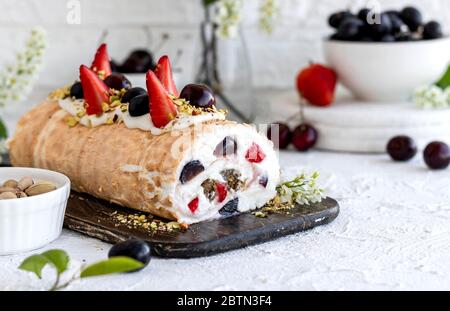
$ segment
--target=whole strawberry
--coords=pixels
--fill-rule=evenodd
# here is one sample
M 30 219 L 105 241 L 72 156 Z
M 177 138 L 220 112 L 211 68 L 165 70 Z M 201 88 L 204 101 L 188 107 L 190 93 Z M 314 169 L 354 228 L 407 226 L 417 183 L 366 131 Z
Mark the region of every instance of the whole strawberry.
M 310 104 L 323 107 L 331 105 L 334 100 L 334 96 L 337 79 L 336 73 L 331 69 L 319 64 L 311 64 L 310 66 L 300 71 L 297 77 L 296 84 L 297 82 L 297 88 L 301 96 L 307 100 Z

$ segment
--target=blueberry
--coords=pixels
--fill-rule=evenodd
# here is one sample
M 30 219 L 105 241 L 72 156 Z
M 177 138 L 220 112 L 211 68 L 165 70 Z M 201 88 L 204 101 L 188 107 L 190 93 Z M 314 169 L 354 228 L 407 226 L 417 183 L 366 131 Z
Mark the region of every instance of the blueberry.
M 238 210 L 239 199 L 237 198 L 234 199 L 226 203 L 219 211 L 220 214 L 224 216 L 230 216 L 236 213 Z
M 83 90 L 81 83 L 82 82 L 77 82 L 73 84 L 70 90 L 70 96 L 75 98 L 77 99 L 81 99 L 84 97 Z
M 379 23 L 375 22 L 375 23 L 371 25 L 371 30 L 377 35 L 382 35 L 391 33 L 392 29 L 392 24 L 391 19 L 388 14 L 382 13 L 379 18 Z
M 131 83 L 124 75 L 120 73 L 114 72 L 105 79 L 104 81 L 107 86 L 112 89 L 118 90 L 131 88 Z
M 213 91 L 207 86 L 202 84 L 187 84 L 182 90 L 180 94 L 180 98 L 187 100 L 192 105 L 196 107 L 203 108 L 210 108 L 215 105 L 216 101 Z
M 193 160 L 193 161 L 188 162 L 183 168 L 179 178 L 181 183 L 183 184 L 191 180 L 196 176 L 202 172 L 203 172 L 205 168 L 204 167 L 201 163 L 201 162 L 197 160 Z
M 148 243 L 142 240 L 134 239 L 130 239 L 116 244 L 109 250 L 108 257 L 124 256 L 132 258 L 144 264 L 142 268 L 135 270 L 129 272 L 141 271 L 145 266 L 147 266 L 151 259 L 151 249 Z
M 417 8 L 411 7 L 405 7 L 401 12 L 401 17 L 404 23 L 408 26 L 410 30 L 414 32 L 418 30 L 419 28 L 423 23 L 423 18 L 421 13 Z
M 214 151 L 214 155 L 217 156 L 223 156 L 225 157 L 231 155 L 236 154 L 237 148 L 237 144 L 235 140 L 231 137 L 227 136 L 217 145 Z
M 132 99 L 137 96 L 147 94 L 147 91 L 144 89 L 140 87 L 135 87 L 128 89 L 124 95 L 123 96 L 121 100 L 122 103 L 129 103 L 131 100 Z
M 338 36 L 343 39 L 348 40 L 355 40 L 360 33 L 361 30 L 364 25 L 362 21 L 357 18 L 353 17 L 349 17 L 344 20 L 340 25 L 338 29 Z
M 444 37 L 443 36 L 443 32 L 441 24 L 435 21 L 432 21 L 426 24 L 425 23 L 423 34 L 424 39 L 428 40 L 432 39 L 436 39 Z
M 338 29 L 340 25 L 343 21 L 345 19 L 348 17 L 350 17 L 354 16 L 351 12 L 347 11 L 341 11 L 343 12 L 338 12 L 331 15 L 330 16 L 328 22 L 330 26 L 336 29 Z
M 129 102 L 128 109 L 130 116 L 134 117 L 138 117 L 149 113 L 149 109 L 150 105 L 149 102 L 149 98 L 147 94 L 143 94 L 135 97 Z

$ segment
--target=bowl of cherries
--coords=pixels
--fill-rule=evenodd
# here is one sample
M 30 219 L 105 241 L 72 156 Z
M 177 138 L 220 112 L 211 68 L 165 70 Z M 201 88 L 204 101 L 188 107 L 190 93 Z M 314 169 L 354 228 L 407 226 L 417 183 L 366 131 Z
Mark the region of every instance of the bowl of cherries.
M 409 99 L 414 89 L 420 86 L 433 84 L 442 74 L 446 69 L 450 60 L 450 37 L 445 35 L 442 25 L 436 21 L 426 21 L 420 11 L 413 7 L 406 7 L 398 11 L 394 10 L 377 13 L 365 7 L 358 12 L 344 11 L 333 13 L 329 18 L 328 23 L 335 32 L 324 41 L 324 51 L 327 62 L 337 73 L 341 81 L 353 94 L 356 98 L 366 101 L 380 102 L 405 101 Z

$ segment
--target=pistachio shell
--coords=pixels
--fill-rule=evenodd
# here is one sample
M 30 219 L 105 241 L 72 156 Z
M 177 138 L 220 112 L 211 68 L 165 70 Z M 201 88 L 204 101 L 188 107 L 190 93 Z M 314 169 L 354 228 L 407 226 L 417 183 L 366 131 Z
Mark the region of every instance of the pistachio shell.
M 18 183 L 17 187 L 21 190 L 23 191 L 32 185 L 33 185 L 33 181 L 32 177 L 28 176 L 24 177 L 23 177 Z
M 32 185 L 25 190 L 25 193 L 29 196 L 33 196 L 45 193 L 52 191 L 56 189 L 56 187 L 53 183 L 44 181 L 40 181 Z
M 3 187 L 13 188 L 17 188 L 18 184 L 19 183 L 15 180 L 9 179 L 11 180 L 8 180 L 3 183 Z
M 15 188 L 7 187 L 0 187 L 0 194 L 3 193 L 8 192 L 12 192 L 13 194 L 16 190 Z
M 16 199 L 18 197 L 12 192 L 4 192 L 0 194 L 0 200 L 12 199 Z

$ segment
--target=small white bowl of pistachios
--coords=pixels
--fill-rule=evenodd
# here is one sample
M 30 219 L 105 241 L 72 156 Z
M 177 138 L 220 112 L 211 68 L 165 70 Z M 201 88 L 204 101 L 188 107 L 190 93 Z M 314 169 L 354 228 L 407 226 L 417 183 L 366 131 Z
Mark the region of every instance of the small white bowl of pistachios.
M 65 211 L 70 192 L 70 181 L 65 175 L 55 172 L 41 169 L 10 167 L 0 167 L 0 256 L 33 250 L 45 246 L 59 237 L 62 229 Z

